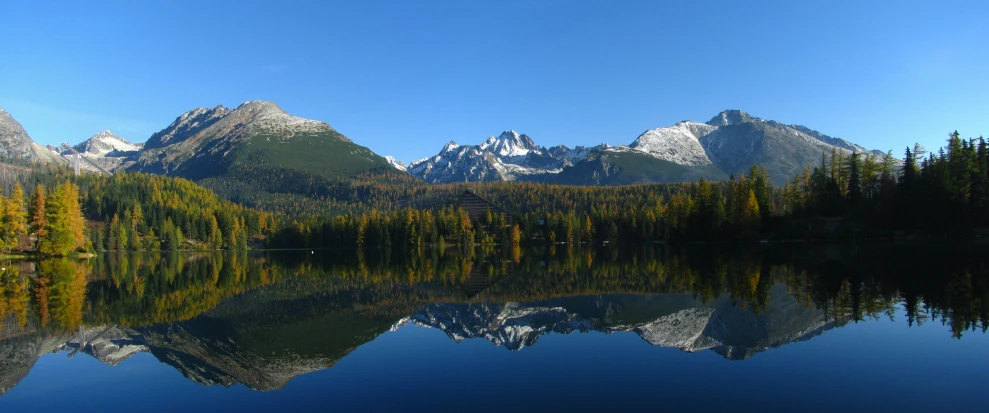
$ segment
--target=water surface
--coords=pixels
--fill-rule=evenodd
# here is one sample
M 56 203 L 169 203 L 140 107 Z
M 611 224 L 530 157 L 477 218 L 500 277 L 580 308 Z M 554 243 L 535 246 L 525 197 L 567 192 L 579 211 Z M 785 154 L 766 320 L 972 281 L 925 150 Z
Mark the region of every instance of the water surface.
M 989 317 L 989 287 L 981 252 L 964 249 L 896 248 L 889 246 L 775 248 L 747 251 L 714 248 L 674 249 L 645 247 L 596 249 L 567 246 L 535 250 L 370 251 L 361 255 L 351 251 L 189 254 L 108 254 L 89 261 L 56 260 L 37 263 L 8 263 L 0 278 L 3 289 L 3 326 L 0 330 L 0 409 L 4 411 L 102 411 L 138 408 L 145 411 L 292 410 L 305 411 L 394 409 L 432 411 L 697 409 L 701 410 L 984 411 L 981 389 L 989 382 L 989 343 L 984 333 Z

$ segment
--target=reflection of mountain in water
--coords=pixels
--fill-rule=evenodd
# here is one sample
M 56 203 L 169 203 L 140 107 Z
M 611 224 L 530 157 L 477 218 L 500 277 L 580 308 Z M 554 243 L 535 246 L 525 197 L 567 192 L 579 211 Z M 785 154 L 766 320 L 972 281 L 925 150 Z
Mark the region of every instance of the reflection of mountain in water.
M 505 346 L 514 351 L 535 343 L 539 336 L 552 332 L 567 334 L 576 331 L 584 332 L 594 330 L 590 322 L 560 307 L 533 306 L 514 303 L 502 304 L 432 304 L 397 323 L 393 329 L 399 328 L 411 321 L 416 325 L 436 328 L 443 331 L 456 342 L 471 338 L 485 338 L 499 346 Z
M 43 337 L 41 335 L 28 332 L 12 336 L 4 335 L 5 339 L 0 340 L 0 395 L 5 394 L 26 376 L 39 358 L 43 355 L 57 350 L 70 335 L 67 334 Z
M 253 292 L 224 303 L 219 307 L 189 321 L 136 328 L 105 326 L 82 328 L 73 333 L 45 334 L 35 331 L 0 341 L 0 391 L 6 391 L 23 378 L 42 354 L 59 351 L 74 356 L 81 352 L 112 366 L 122 363 L 137 353 L 147 352 L 199 384 L 231 386 L 239 383 L 256 390 L 278 390 L 294 377 L 330 367 L 357 347 L 387 331 L 410 323 L 440 329 L 455 341 L 480 337 L 515 351 L 534 344 L 543 335 L 553 333 L 633 331 L 654 346 L 673 347 L 692 352 L 710 348 L 729 359 L 745 359 L 758 352 L 816 335 L 832 326 L 820 311 L 806 307 L 787 294 L 784 286 L 774 287 L 769 305 L 759 315 L 734 305 L 726 295 L 705 304 L 689 295 L 609 295 L 560 298 L 532 303 L 427 303 L 394 325 L 386 319 L 389 315 L 371 316 L 351 311 L 360 304 L 345 307 L 325 305 L 318 300 L 252 301 Z
M 431 304 L 396 324 L 395 329 L 411 322 L 417 325 L 439 329 L 457 342 L 470 338 L 483 338 L 514 351 L 533 344 L 544 334 L 596 331 L 608 332 L 625 331 L 634 332 L 651 344 L 664 347 L 673 347 L 690 352 L 712 349 L 726 358 L 734 360 L 746 359 L 759 352 L 809 338 L 833 327 L 822 312 L 799 303 L 780 285 L 771 290 L 771 299 L 766 309 L 758 314 L 733 304 L 727 294 L 706 304 L 688 295 L 623 295 L 570 297 L 529 304 Z

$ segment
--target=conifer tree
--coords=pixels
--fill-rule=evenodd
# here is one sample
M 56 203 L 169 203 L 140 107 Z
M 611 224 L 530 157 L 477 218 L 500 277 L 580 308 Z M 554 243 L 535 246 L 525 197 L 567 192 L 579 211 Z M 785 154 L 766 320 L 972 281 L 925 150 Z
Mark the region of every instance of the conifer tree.
M 848 188 L 848 199 L 854 204 L 858 203 L 862 197 L 862 191 L 859 160 L 859 153 L 852 153 L 848 159 L 848 169 L 849 173 Z
M 29 204 L 29 232 L 35 234 L 38 240 L 47 237 L 47 232 L 46 199 L 46 192 L 44 187 L 40 183 L 36 187 Z M 34 248 L 38 248 L 37 242 Z
M 39 249 L 43 254 L 58 256 L 64 256 L 74 250 L 84 248 L 88 240 L 85 234 L 85 221 L 82 215 L 79 199 L 78 188 L 67 179 L 65 182 L 57 186 L 51 197 L 46 200 L 45 216 L 47 221 L 46 232 L 46 237 L 41 239 Z

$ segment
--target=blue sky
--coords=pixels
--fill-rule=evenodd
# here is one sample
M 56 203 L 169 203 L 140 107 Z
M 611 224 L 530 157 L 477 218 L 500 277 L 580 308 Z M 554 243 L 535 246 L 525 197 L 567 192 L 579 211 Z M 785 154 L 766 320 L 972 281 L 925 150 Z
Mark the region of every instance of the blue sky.
M 727 108 L 742 109 L 756 116 L 802 125 L 870 147 L 899 153 L 915 140 L 934 148 L 955 128 L 968 138 L 989 133 L 989 1 L 783 1 L 779 2 L 565 1 L 210 1 L 47 2 L 16 0 L 5 3 L 0 14 L 0 106 L 16 117 L 39 143 L 77 142 L 107 128 L 134 142 L 143 141 L 184 112 L 198 106 L 235 106 L 252 99 L 272 100 L 293 115 L 325 121 L 361 145 L 406 161 L 435 154 L 448 140 L 471 144 L 510 128 L 528 134 L 542 145 L 628 144 L 643 131 L 688 119 L 703 122 Z

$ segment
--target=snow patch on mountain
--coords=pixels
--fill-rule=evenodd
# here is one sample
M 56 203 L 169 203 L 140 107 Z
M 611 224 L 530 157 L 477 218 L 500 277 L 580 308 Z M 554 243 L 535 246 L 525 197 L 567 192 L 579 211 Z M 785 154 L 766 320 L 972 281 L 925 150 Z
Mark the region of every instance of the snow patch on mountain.
M 393 167 L 403 172 L 407 172 L 408 167 L 405 164 L 391 156 L 385 156 L 386 161 Z
M 415 161 L 408 165 L 407 172 L 412 175 L 431 183 L 473 182 L 488 181 L 510 181 L 531 176 L 558 174 L 566 167 L 585 159 L 592 151 L 602 149 L 607 146 L 592 147 L 588 148 L 580 146 L 572 149 L 562 145 L 550 148 L 538 146 L 529 136 L 512 130 L 502 132 L 498 137 L 490 136 L 479 145 L 461 145 L 452 141 L 445 145 L 437 155 Z
M 528 155 L 530 153 L 541 153 L 540 148 L 535 145 L 531 138 L 523 134 L 521 135 L 513 130 L 503 132 L 503 133 L 497 137 L 491 136 L 483 143 L 478 147 L 482 150 L 494 153 L 500 157 L 520 157 Z
M 401 320 L 392 327 L 392 332 L 410 322 L 418 326 L 439 329 L 456 342 L 474 338 L 483 338 L 498 346 L 503 346 L 510 350 L 516 351 L 534 344 L 540 336 L 553 332 L 568 334 L 575 331 L 587 332 L 593 330 L 591 323 L 575 314 L 571 314 L 561 307 L 530 306 L 514 303 L 504 304 L 432 304 Z
M 114 152 L 138 152 L 143 146 L 143 144 L 134 144 L 120 137 L 108 130 L 106 130 L 95 135 L 85 141 L 74 146 L 75 151 L 95 158 L 106 156 Z
M 607 150 L 617 152 L 635 151 L 647 154 L 656 158 L 682 165 L 699 166 L 712 164 L 699 140 L 703 136 L 717 129 L 718 127 L 689 121 L 684 121 L 669 127 L 649 130 L 640 135 L 632 144 L 626 147 L 615 147 Z

